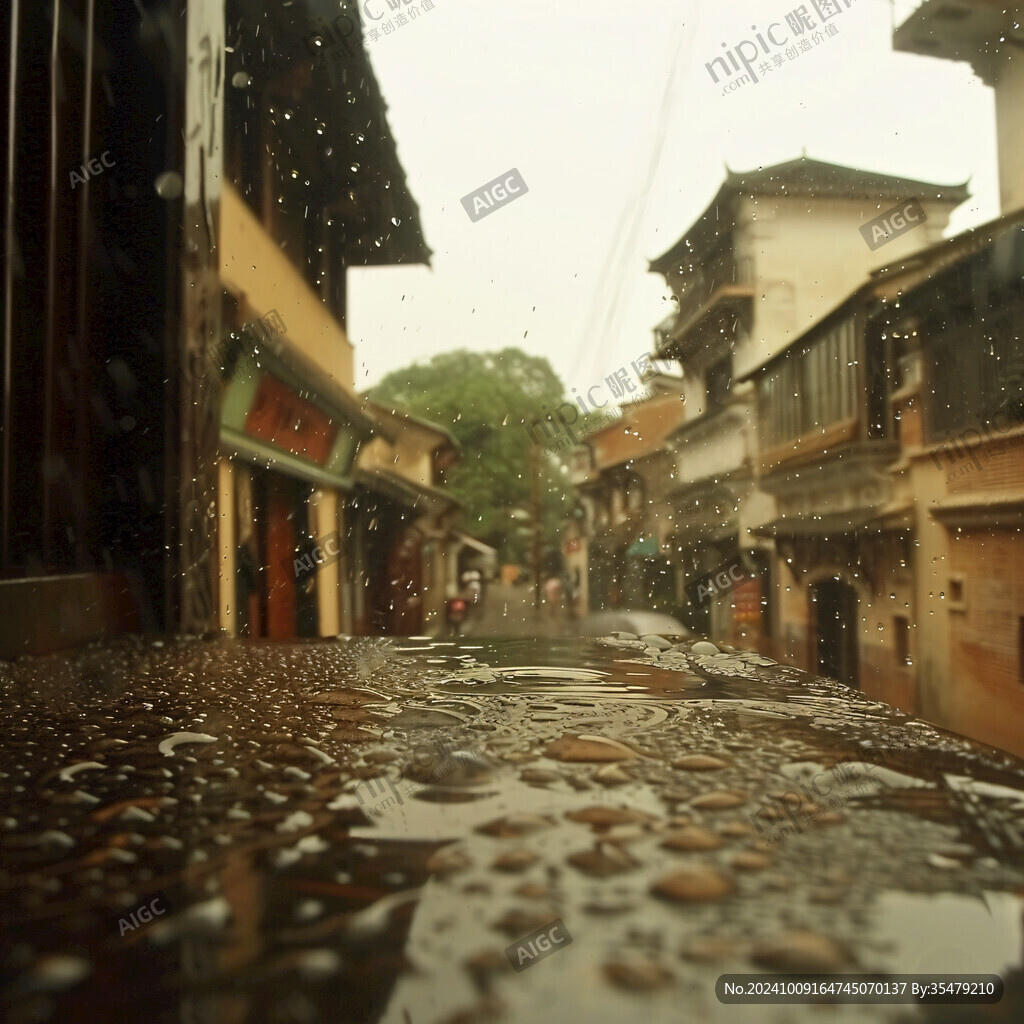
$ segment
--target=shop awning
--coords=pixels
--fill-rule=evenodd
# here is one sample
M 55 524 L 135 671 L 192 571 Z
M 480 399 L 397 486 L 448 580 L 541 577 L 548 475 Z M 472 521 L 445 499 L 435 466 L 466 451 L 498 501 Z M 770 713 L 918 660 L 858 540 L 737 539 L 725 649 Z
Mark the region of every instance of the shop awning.
M 235 340 L 241 349 L 223 393 L 220 426 L 221 449 L 232 458 L 241 458 L 317 484 L 350 490 L 354 463 L 360 444 L 372 435 L 375 423 L 362 412 L 358 400 L 320 370 L 311 360 L 285 341 L 261 345 L 257 356 L 255 336 L 246 330 Z
M 460 545 L 470 547 L 486 557 L 496 560 L 497 554 L 497 550 L 493 547 L 483 542 L 460 530 L 454 530 L 453 535 Z
M 1018 491 L 986 494 L 984 499 L 971 495 L 944 500 L 940 506 L 929 508 L 930 514 L 947 528 L 977 528 L 990 529 L 994 527 L 1017 530 L 1024 524 L 1024 494 Z
M 626 552 L 626 556 L 652 557 L 659 556 L 660 550 L 657 537 L 640 537 L 630 545 Z
M 857 533 L 908 530 L 913 526 L 909 506 L 894 510 L 881 507 L 875 507 L 814 515 L 782 517 L 766 524 L 750 528 L 749 533 L 759 536 L 782 538 L 826 537 Z
M 627 513 L 626 518 L 616 524 L 596 529 L 591 542 L 607 550 L 624 550 L 635 541 L 642 528 L 642 512 Z
M 376 492 L 402 505 L 425 514 L 440 514 L 461 509 L 461 502 L 450 493 L 439 489 L 411 481 L 397 474 L 378 469 L 357 469 L 354 474 L 354 481 L 368 490 Z

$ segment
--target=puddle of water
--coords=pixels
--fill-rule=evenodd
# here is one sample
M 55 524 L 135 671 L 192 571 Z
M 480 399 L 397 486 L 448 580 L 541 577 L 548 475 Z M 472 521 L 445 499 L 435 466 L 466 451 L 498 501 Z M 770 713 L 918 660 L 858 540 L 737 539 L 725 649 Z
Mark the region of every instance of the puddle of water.
M 551 788 L 529 785 L 518 779 L 514 772 L 506 771 L 495 774 L 495 783 L 475 792 L 467 791 L 470 800 L 463 802 L 437 802 L 417 796 L 422 788 L 403 779 L 394 784 L 394 791 L 388 791 L 389 803 L 374 814 L 371 825 L 351 828 L 352 837 L 382 840 L 429 841 L 454 840 L 471 836 L 478 825 L 508 814 L 520 814 L 561 816 L 565 812 L 592 804 L 623 806 L 657 815 L 664 815 L 664 805 L 652 789 L 644 784 L 616 786 L 614 790 L 596 789 L 580 792 L 569 787 Z
M 26 885 L 11 889 L 20 936 L 40 950 L 93 950 L 98 978 L 117 979 L 106 992 L 154 1020 L 168 1009 L 135 1001 L 149 993 L 165 1001 L 166 952 L 138 943 L 133 964 L 92 919 L 67 909 L 107 906 L 128 883 L 142 894 L 160 872 L 185 871 L 201 881 L 181 905 L 224 898 L 237 918 L 218 932 L 224 958 L 184 983 L 190 1000 L 220 984 L 228 992 L 210 1019 L 233 1019 L 232 999 L 245 998 L 269 1019 L 306 1019 L 280 1009 L 276 969 L 305 945 L 306 969 L 337 970 L 338 995 L 346 1007 L 397 985 L 385 1021 L 430 1020 L 477 997 L 463 958 L 511 942 L 494 924 L 507 913 L 547 907 L 546 889 L 575 942 L 520 980 L 495 983 L 511 1020 L 677 1020 L 683 1000 L 695 1019 L 732 1023 L 738 1011 L 715 1004 L 712 990 L 721 966 L 683 963 L 679 947 L 699 937 L 753 943 L 791 926 L 809 927 L 855 949 L 860 970 L 1001 973 L 1021 961 L 1021 875 L 1012 873 L 1015 834 L 1023 803 L 1019 769 L 833 685 L 780 677 L 712 679 L 636 660 L 634 652 L 579 642 L 475 644 L 419 639 L 396 647 L 360 642 L 277 646 L 216 642 L 148 658 L 127 705 L 83 684 L 36 726 L 19 712 L 9 718 L 2 758 L 12 805 L 34 845 L 0 834 L 0 849 Z M 565 819 L 565 812 L 595 805 L 644 811 L 660 818 L 661 829 L 702 791 L 741 788 L 750 799 L 741 808 L 697 811 L 697 823 L 714 830 L 743 824 L 771 791 L 795 790 L 818 774 L 876 763 L 881 795 L 831 780 L 820 788 L 840 800 L 841 822 L 811 825 L 771 846 L 772 865 L 761 873 L 729 867 L 749 841 L 734 832 L 719 850 L 693 854 L 662 848 L 663 835 L 629 823 L 601 833 Z M 410 775 L 425 744 L 427 780 L 443 761 L 441 736 L 481 752 L 479 781 L 467 762 L 428 789 L 412 788 L 390 767 L 394 788 L 375 783 L 380 813 L 345 835 L 359 803 L 349 788 L 348 761 L 382 774 L 385 747 Z M 552 762 L 543 752 L 564 733 L 599 734 L 641 747 L 644 756 L 625 765 L 628 782 L 599 787 L 598 765 Z M 719 864 L 735 878 L 738 893 L 723 904 L 676 906 L 650 896 L 651 881 L 691 861 Z M 600 967 L 620 951 L 655 950 L 678 980 L 669 992 L 624 994 L 604 983 Z M 548 816 L 553 825 L 533 835 L 502 839 L 475 833 L 476 826 L 510 814 Z M 464 873 L 424 880 L 433 842 L 455 841 L 473 864 Z M 592 851 L 637 859 L 639 867 L 600 879 L 582 874 L 571 856 Z M 683 753 L 717 754 L 731 763 L 722 773 L 682 778 L 671 762 Z M 909 1012 L 868 1007 L 828 1012 L 830 1021 L 893 1020 Z M 374 976 L 362 959 L 393 909 L 394 929 Z M 62 832 L 78 841 L 62 861 L 37 849 L 38 836 Z M 165 758 L 157 744 L 176 733 L 217 736 L 217 742 L 183 744 Z M 97 838 L 111 840 L 109 861 L 100 869 L 84 862 Z M 119 815 L 102 821 L 77 789 L 90 789 Z M 325 921 L 299 922 L 296 913 L 315 897 Z M 781 1007 L 767 1019 L 785 1022 L 822 1015 Z M 47 683 L 40 666 L 18 683 L 31 691 Z M 101 768 L 60 779 L 60 768 L 92 762 Z M 421 969 L 395 976 L 398 950 Z M 369 906 L 357 929 L 336 917 Z M 118 807 L 128 795 L 145 802 L 145 813 Z M 113 838 L 137 835 L 152 842 L 117 846 Z M 255 915 L 238 893 L 264 903 Z M 747 951 L 729 963 L 751 969 Z M 338 949 L 341 965 L 318 956 Z M 516 854 L 536 858 L 518 871 Z
M 1001 892 L 984 891 L 977 896 L 954 893 L 920 894 L 889 890 L 880 892 L 869 907 L 873 926 L 872 946 L 877 949 L 877 959 L 865 964 L 865 971 L 877 970 L 892 973 L 993 973 L 1005 978 L 1009 969 L 1024 966 L 1024 901 L 1019 896 Z

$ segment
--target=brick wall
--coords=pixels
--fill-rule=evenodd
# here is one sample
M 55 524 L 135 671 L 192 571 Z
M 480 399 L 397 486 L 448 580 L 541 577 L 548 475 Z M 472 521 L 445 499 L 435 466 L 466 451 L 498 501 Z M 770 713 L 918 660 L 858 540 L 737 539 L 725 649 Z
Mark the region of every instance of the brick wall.
M 1024 683 L 1021 678 L 1021 631 L 1024 618 L 1024 550 L 1019 532 L 1015 528 L 961 529 L 958 540 L 950 545 L 951 571 L 965 574 L 963 610 L 948 610 L 951 655 L 948 710 L 949 728 L 1024 756 Z

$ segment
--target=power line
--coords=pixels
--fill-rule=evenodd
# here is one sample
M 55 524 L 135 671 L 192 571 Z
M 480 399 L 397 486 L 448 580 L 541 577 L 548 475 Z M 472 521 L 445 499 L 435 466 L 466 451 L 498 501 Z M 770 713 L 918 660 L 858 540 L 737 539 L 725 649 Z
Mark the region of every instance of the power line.
M 577 346 L 577 353 L 604 351 L 609 334 L 617 335 L 623 309 L 623 294 L 626 282 L 626 273 L 630 266 L 651 200 L 652 186 L 659 169 L 672 116 L 678 75 L 682 64 L 680 56 L 687 39 L 687 22 L 682 22 L 660 105 L 653 150 L 649 160 L 645 185 L 635 193 L 624 206 L 598 284 L 582 336 Z M 592 340 L 601 328 L 600 342 L 596 347 Z

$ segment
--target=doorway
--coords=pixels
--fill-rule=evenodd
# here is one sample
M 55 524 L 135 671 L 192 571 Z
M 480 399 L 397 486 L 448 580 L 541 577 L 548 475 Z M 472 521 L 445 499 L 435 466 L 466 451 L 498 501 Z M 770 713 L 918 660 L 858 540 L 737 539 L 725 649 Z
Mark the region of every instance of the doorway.
M 822 675 L 836 679 L 854 688 L 859 687 L 857 596 L 855 589 L 841 580 L 829 579 L 811 586 L 810 593 L 812 616 L 815 626 L 815 663 L 813 670 Z
M 310 547 L 309 514 L 308 502 L 312 489 L 310 484 L 274 472 L 254 470 L 252 481 L 252 514 L 254 521 L 254 543 L 250 547 L 256 563 L 253 572 L 239 574 L 245 578 L 245 600 L 239 599 L 239 609 L 247 612 L 244 635 L 264 637 L 275 640 L 286 640 L 317 635 L 316 573 L 298 576 L 294 570 L 296 552 Z

